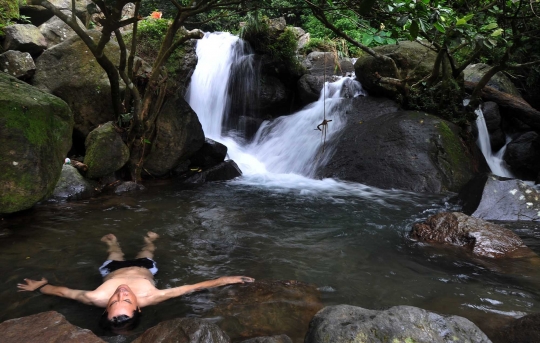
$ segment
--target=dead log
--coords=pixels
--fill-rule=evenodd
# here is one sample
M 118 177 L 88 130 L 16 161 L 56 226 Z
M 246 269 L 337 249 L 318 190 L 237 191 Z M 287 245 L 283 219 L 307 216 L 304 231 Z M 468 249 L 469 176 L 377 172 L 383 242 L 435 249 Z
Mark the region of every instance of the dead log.
M 86 172 L 88 170 L 88 166 L 87 165 L 83 163 L 72 159 L 71 161 L 71 165 L 77 169 L 82 172 Z
M 523 99 L 504 92 L 499 91 L 493 87 L 485 86 L 481 92 L 481 96 L 484 101 L 492 101 L 498 104 L 502 108 L 509 110 L 513 116 L 534 129 L 540 131 L 540 112 L 532 107 Z M 465 88 L 469 91 L 473 91 L 477 83 L 465 81 Z

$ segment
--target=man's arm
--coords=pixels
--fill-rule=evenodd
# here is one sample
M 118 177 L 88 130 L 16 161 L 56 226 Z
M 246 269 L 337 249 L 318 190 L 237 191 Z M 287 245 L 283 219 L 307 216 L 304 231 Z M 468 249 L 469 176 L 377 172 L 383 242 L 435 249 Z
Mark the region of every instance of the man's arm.
M 28 279 L 23 279 L 27 284 L 18 284 L 19 291 L 34 291 L 38 289 L 41 293 L 51 295 L 62 297 L 70 299 L 76 300 L 85 304 L 92 305 L 93 303 L 87 295 L 90 291 L 80 290 L 76 290 L 61 286 L 55 286 L 48 284 L 47 279 L 43 278 L 39 281 Z
M 172 298 L 181 296 L 185 294 L 205 289 L 218 287 L 226 285 L 233 284 L 249 282 L 253 282 L 256 281 L 252 278 L 244 276 L 231 276 L 229 277 L 221 277 L 217 279 L 213 280 L 206 281 L 199 283 L 191 285 L 186 285 L 174 288 L 159 290 L 156 295 L 151 301 L 150 305 L 154 305 L 164 301 Z

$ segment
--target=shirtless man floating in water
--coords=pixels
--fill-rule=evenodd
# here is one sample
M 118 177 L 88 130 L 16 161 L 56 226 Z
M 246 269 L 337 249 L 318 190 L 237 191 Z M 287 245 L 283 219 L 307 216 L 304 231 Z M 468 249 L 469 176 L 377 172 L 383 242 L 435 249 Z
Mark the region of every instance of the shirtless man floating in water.
M 160 290 L 155 287 L 154 276 L 157 272 L 157 264 L 152 258 L 156 248 L 153 242 L 159 237 L 155 232 L 148 232 L 144 238 L 145 244 L 134 260 L 124 260 L 124 255 L 119 245 L 116 237 L 112 234 L 105 235 L 101 240 L 108 245 L 108 260 L 98 269 L 103 277 L 103 282 L 99 287 L 92 291 L 70 289 L 66 287 L 50 285 L 44 277 L 39 281 L 24 278 L 25 283 L 17 285 L 20 291 L 34 291 L 38 290 L 42 293 L 76 300 L 85 304 L 106 308 L 101 320 L 101 324 L 104 328 L 119 331 L 131 330 L 137 325 L 140 318 L 140 308 L 160 303 L 166 300 L 192 292 L 236 283 L 253 282 L 253 278 L 242 276 L 236 276 L 224 277 L 195 284 Z

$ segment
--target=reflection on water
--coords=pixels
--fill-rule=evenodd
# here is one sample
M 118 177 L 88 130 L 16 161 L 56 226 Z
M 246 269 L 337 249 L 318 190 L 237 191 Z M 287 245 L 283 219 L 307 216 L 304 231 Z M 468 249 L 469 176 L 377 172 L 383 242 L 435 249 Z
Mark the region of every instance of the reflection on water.
M 101 333 L 96 322 L 102 310 L 68 300 L 31 293 L 16 293 L 16 284 L 26 277 L 33 278 L 47 277 L 51 283 L 78 289 L 91 289 L 101 284 L 97 269 L 106 257 L 105 247 L 98 239 L 110 232 L 117 234 L 127 258 L 135 255 L 142 245 L 142 235 L 151 229 L 162 236 L 157 242 L 156 259 L 161 269 L 157 275 L 158 288 L 171 287 L 226 275 L 242 274 L 261 279 L 293 279 L 317 285 L 323 291 L 323 304 L 348 304 L 377 309 L 398 305 L 411 305 L 448 314 L 462 315 L 472 320 L 485 330 L 500 324 L 507 316 L 516 317 L 539 311 L 538 273 L 533 266 L 520 265 L 518 274 L 505 273 L 515 261 L 490 265 L 467 257 L 454 249 L 441 249 L 409 241 L 405 235 L 413 222 L 448 208 L 443 197 L 401 192 L 385 191 L 359 186 L 336 184 L 335 188 L 344 187 L 343 191 L 306 188 L 277 187 L 271 183 L 256 187 L 248 180 L 208 185 L 186 190 L 172 184 L 150 186 L 148 192 L 129 196 L 102 198 L 84 202 L 43 205 L 20 216 L 4 220 L 0 227 L 12 233 L 1 238 L 0 266 L 4 281 L 0 286 L 0 301 L 4 306 L 0 321 L 50 310 L 58 311 L 74 324 Z M 195 294 L 145 309 L 140 332 L 160 321 L 182 316 L 204 316 L 213 306 L 204 295 Z M 539 252 L 535 226 L 517 230 L 531 247 Z

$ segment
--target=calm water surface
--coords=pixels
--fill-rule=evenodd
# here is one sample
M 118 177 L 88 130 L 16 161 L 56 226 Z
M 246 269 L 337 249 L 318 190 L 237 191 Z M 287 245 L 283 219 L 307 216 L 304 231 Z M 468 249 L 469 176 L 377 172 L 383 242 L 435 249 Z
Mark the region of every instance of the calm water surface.
M 396 305 L 412 305 L 446 314 L 465 316 L 487 331 L 509 318 L 540 311 L 539 276 L 538 269 L 521 262 L 491 263 L 473 259 L 454 249 L 435 248 L 407 240 L 406 234 L 413 223 L 439 211 L 451 209 L 445 197 L 354 187 L 352 191 L 325 189 L 279 188 L 271 185 L 261 186 L 239 181 L 210 184 L 187 190 L 171 183 L 151 185 L 147 192 L 126 196 L 104 196 L 90 201 L 41 205 L 23 215 L 2 221 L 0 268 L 4 280 L 0 285 L 1 321 L 49 310 L 61 312 L 71 323 L 101 334 L 96 322 L 102 310 L 64 299 L 24 292 L 16 293 L 16 284 L 26 277 L 37 279 L 44 275 L 53 284 L 79 289 L 94 289 L 102 281 L 97 270 L 106 258 L 106 248 L 99 238 L 108 233 L 116 234 L 128 259 L 142 247 L 142 236 L 150 229 L 161 235 L 155 257 L 160 268 L 157 278 L 159 288 L 180 286 L 226 275 L 247 275 L 260 279 L 294 279 L 317 285 L 321 290 L 324 305 L 349 304 L 377 310 Z M 139 332 L 163 320 L 184 316 L 203 316 L 212 303 L 204 303 L 204 295 L 192 295 L 145 309 Z M 515 229 L 536 252 L 540 251 L 536 225 L 513 225 Z

